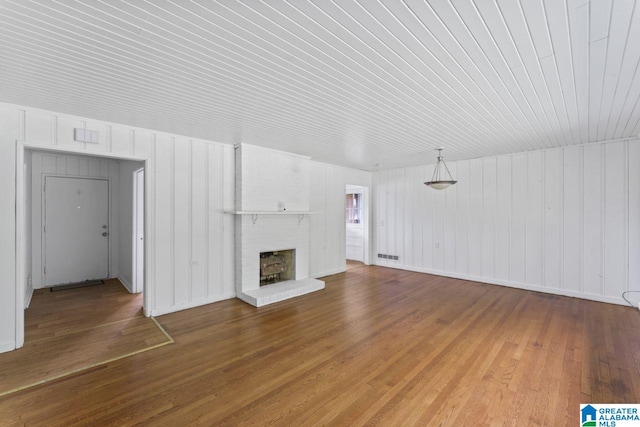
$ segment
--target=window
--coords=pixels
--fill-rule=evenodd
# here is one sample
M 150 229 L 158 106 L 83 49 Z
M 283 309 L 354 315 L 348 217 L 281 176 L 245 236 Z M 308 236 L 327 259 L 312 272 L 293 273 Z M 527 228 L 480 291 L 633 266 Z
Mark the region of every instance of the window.
M 362 220 L 362 194 L 356 193 L 351 194 L 346 194 L 346 223 L 355 224 L 360 224 Z

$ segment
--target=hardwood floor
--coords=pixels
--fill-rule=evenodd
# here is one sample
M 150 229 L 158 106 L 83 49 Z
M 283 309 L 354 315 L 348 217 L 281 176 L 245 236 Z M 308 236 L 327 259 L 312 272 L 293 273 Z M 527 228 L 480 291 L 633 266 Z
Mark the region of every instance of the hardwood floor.
M 0 354 L 0 397 L 75 373 L 140 352 L 148 351 L 173 342 L 159 327 L 154 320 L 142 316 L 142 295 L 132 295 L 115 278 L 99 286 L 54 292 L 44 289 L 35 291 L 30 307 L 25 313 L 25 346 L 17 351 Z
M 352 260 L 347 259 L 346 262 L 346 270 L 350 270 L 355 268 L 364 267 L 365 265 L 363 262 Z
M 6 425 L 274 425 L 291 426 L 324 425 L 427 425 L 458 426 L 481 425 L 579 425 L 579 403 L 640 403 L 640 313 L 632 308 L 378 267 L 363 267 L 325 278 L 326 290 L 258 309 L 234 299 L 157 318 L 176 342 L 0 399 L 0 422 Z

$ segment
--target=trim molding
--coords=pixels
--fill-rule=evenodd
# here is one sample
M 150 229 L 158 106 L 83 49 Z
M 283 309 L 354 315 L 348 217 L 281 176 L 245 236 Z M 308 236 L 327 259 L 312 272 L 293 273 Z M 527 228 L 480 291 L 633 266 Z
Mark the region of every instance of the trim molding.
M 411 271 L 439 276 L 459 279 L 493 285 L 509 287 L 518 289 L 538 292 L 557 295 L 584 299 L 599 302 L 628 306 L 628 303 L 621 297 L 610 297 L 591 294 L 587 294 L 582 292 L 557 288 L 552 288 L 516 282 L 512 282 L 469 275 L 458 274 L 435 270 L 401 265 L 396 265 L 392 266 L 379 264 L 374 264 L 377 266 L 401 270 Z
M 215 297 L 203 299 L 198 300 L 175 305 L 156 308 L 149 310 L 145 310 L 145 316 L 150 317 L 155 317 L 171 313 L 193 308 L 217 302 L 237 297 L 234 291 L 233 293 L 225 294 L 219 297 Z
M 316 279 L 332 275 L 346 272 L 346 267 L 342 267 L 337 269 L 325 271 L 323 272 L 310 275 L 309 277 Z
M 32 299 L 33 293 L 34 293 L 34 289 L 31 287 L 32 288 L 28 288 L 26 293 L 25 294 L 24 309 L 28 308 Z
M 121 276 L 117 276 L 117 281 L 118 279 L 125 289 L 130 293 L 134 293 L 133 292 L 132 290 L 133 288 L 130 282 L 129 282 L 122 277 Z

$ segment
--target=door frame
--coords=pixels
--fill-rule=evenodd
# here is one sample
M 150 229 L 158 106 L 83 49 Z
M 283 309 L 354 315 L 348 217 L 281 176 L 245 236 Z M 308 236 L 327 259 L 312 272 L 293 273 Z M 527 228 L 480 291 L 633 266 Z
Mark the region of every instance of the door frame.
M 15 177 L 16 183 L 15 188 L 16 192 L 15 197 L 16 214 L 15 263 L 16 280 L 15 287 L 15 348 L 24 347 L 24 320 L 26 280 L 25 270 L 27 254 L 26 252 L 27 246 L 25 229 L 26 219 L 25 181 L 24 168 L 25 151 L 40 151 L 80 155 L 85 156 L 137 161 L 143 162 L 145 170 L 153 170 L 153 159 L 151 155 L 142 156 L 89 151 L 71 147 L 53 146 L 48 143 L 32 143 L 16 140 L 16 170 Z M 145 316 L 149 317 L 154 307 L 151 306 L 155 296 L 155 291 L 152 278 L 153 268 L 149 268 L 154 259 L 152 255 L 153 245 L 153 236 L 147 232 L 153 228 L 153 209 L 145 209 L 145 238 L 144 245 L 145 279 L 143 299 L 143 311 Z M 153 173 L 145 177 L 145 206 L 153 207 L 152 194 L 150 190 L 155 184 Z
M 133 172 L 134 176 L 133 181 L 133 201 L 132 240 L 132 264 L 133 268 L 132 275 L 132 292 L 135 293 L 143 292 L 145 279 L 144 276 L 144 255 L 145 251 L 144 244 L 146 237 L 144 228 L 145 220 L 144 216 L 146 211 L 144 202 L 145 192 L 144 186 L 145 178 L 145 168 L 141 167 Z M 142 283 L 139 283 L 138 278 L 139 269 L 138 262 L 138 245 L 140 245 L 138 238 L 139 231 L 138 214 L 141 209 L 143 214 L 142 219 L 142 250 L 143 254 L 142 259 L 143 268 L 142 275 Z M 140 182 L 142 180 L 142 201 L 138 190 Z
M 41 215 L 43 228 L 46 223 L 46 207 L 45 203 L 46 195 L 44 189 L 47 178 L 51 177 L 62 178 L 83 179 L 100 180 L 107 181 L 108 213 L 108 232 L 111 233 L 111 225 L 113 224 L 112 211 L 112 185 L 111 178 L 107 177 L 92 177 L 72 175 L 53 174 L 45 173 L 42 180 L 41 196 L 42 200 L 41 207 Z M 41 229 L 41 242 L 42 263 L 41 268 L 46 268 L 46 233 Z M 108 255 L 107 277 L 110 277 L 112 270 L 113 272 L 112 247 L 112 240 L 111 237 L 108 241 Z M 42 277 L 42 287 L 45 288 L 46 279 L 46 275 L 43 270 Z
M 362 215 L 363 235 L 364 265 L 371 265 L 371 238 L 371 209 L 372 207 L 370 194 L 371 194 L 369 185 L 351 183 L 347 182 L 344 189 L 345 195 L 346 195 L 349 186 L 362 188 L 362 194 L 363 200 L 362 207 L 363 211 Z M 346 261 L 346 227 L 345 228 L 345 232 L 343 246 L 345 249 L 345 263 Z M 343 220 L 344 225 L 346 226 L 346 205 L 343 210 L 345 216 Z M 342 200 L 345 200 L 344 195 Z

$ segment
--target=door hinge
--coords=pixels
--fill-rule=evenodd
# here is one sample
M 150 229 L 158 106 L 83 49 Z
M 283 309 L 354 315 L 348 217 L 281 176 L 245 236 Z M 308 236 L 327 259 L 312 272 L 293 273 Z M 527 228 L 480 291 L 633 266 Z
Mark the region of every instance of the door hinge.
M 46 226 L 43 227 L 43 232 L 46 233 Z
M 44 272 L 46 275 L 46 265 L 44 268 Z

